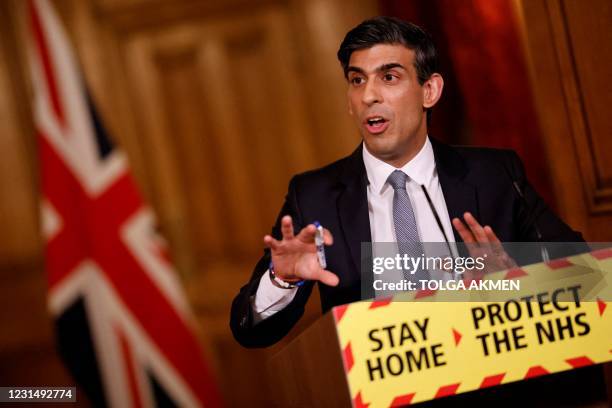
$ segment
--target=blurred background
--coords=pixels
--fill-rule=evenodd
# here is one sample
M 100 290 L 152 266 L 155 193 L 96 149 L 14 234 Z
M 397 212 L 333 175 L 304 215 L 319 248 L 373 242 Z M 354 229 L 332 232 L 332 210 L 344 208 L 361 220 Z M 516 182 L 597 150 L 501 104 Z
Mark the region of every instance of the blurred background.
M 612 122 L 608 111 L 612 103 L 612 87 L 609 77 L 612 66 L 612 3 L 608 0 L 360 0 L 348 2 L 340 0 L 56 0 L 54 4 L 70 36 L 97 109 L 114 140 L 126 152 L 142 192 L 154 209 L 198 322 L 198 335 L 227 405 L 271 405 L 274 400 L 274 385 L 280 374 L 264 371 L 265 361 L 320 315 L 318 294 L 313 294 L 305 317 L 285 342 L 265 350 L 243 350 L 233 339 L 228 326 L 230 302 L 247 279 L 262 250 L 262 236 L 270 231 L 292 174 L 318 167 L 351 153 L 359 144 L 359 136 L 348 117 L 345 98 L 346 86 L 335 53 L 345 33 L 365 18 L 380 14 L 393 15 L 418 23 L 431 33 L 440 50 L 445 87 L 442 101 L 434 111 L 430 135 L 449 143 L 514 148 L 523 159 L 532 183 L 562 218 L 591 241 L 612 241 Z M 26 1 L 4 0 L 0 2 L 0 330 L 0 385 L 73 385 L 55 350 L 52 321 L 46 308 L 46 280 L 43 264 L 43 243 L 39 227 L 39 169 L 31 106 L 32 85 L 28 73 L 26 49 L 27 32 Z

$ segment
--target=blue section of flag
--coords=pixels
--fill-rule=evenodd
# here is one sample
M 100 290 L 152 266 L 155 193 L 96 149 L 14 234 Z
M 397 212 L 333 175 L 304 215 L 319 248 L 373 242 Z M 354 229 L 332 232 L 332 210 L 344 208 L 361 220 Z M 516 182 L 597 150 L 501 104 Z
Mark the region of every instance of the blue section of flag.
M 95 138 L 99 154 L 102 159 L 106 158 L 107 156 L 111 154 L 114 148 L 114 145 L 109 137 L 103 124 L 94 106 L 93 101 L 88 91 L 86 94 L 87 101 L 87 105 L 94 128 L 95 134 Z
M 66 309 L 56 320 L 56 335 L 59 351 L 65 363 L 82 390 L 86 393 L 94 407 L 106 407 L 107 403 L 101 379 L 100 370 L 95 352 L 85 306 L 83 298 L 79 298 L 76 302 Z

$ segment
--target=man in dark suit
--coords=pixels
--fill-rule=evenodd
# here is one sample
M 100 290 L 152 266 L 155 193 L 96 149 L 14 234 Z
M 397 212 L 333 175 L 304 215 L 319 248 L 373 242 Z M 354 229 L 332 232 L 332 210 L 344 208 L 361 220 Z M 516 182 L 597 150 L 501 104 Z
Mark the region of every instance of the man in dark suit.
M 411 240 L 427 242 L 444 241 L 491 243 L 518 241 L 582 241 L 581 235 L 573 231 L 552 213 L 526 180 L 523 167 L 517 155 L 509 150 L 448 146 L 428 137 L 427 126 L 430 110 L 440 98 L 444 81 L 437 71 L 436 50 L 429 36 L 417 26 L 393 18 L 379 17 L 361 23 L 347 34 L 337 53 L 348 82 L 349 111 L 361 133 L 363 143 L 349 156 L 323 168 L 298 175 L 291 180 L 287 196 L 271 235 L 264 237 L 266 248 L 249 281 L 235 298 L 232 307 L 230 326 L 236 339 L 245 347 L 264 347 L 281 340 L 301 317 L 315 282 L 319 282 L 322 308 L 324 312 L 334 306 L 359 300 L 361 296 L 361 243 Z M 315 243 L 315 221 L 326 227 L 324 234 L 327 265 L 323 270 L 317 257 Z

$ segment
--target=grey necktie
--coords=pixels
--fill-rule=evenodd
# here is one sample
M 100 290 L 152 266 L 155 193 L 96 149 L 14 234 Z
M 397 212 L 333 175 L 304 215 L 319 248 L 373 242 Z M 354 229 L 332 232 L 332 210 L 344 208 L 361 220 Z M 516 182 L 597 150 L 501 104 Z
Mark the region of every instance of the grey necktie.
M 393 207 L 393 217 L 398 247 L 401 255 L 405 254 L 411 257 L 421 257 L 423 251 L 412 205 L 406 189 L 406 184 L 408 177 L 405 173 L 399 170 L 395 170 L 390 175 L 387 180 L 394 190 Z M 427 271 L 421 269 L 412 274 L 407 270 L 403 271 L 405 279 L 416 282 L 420 279 L 426 279 L 430 276 Z

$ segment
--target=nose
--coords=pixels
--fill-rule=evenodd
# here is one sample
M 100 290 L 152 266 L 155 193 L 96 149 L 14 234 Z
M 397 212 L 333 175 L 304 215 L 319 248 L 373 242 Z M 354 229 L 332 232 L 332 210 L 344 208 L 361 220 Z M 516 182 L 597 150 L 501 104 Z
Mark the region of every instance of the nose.
M 382 103 L 382 96 L 378 87 L 375 80 L 370 80 L 365 84 L 364 91 L 362 95 L 362 100 L 365 105 L 370 106 L 376 103 Z

